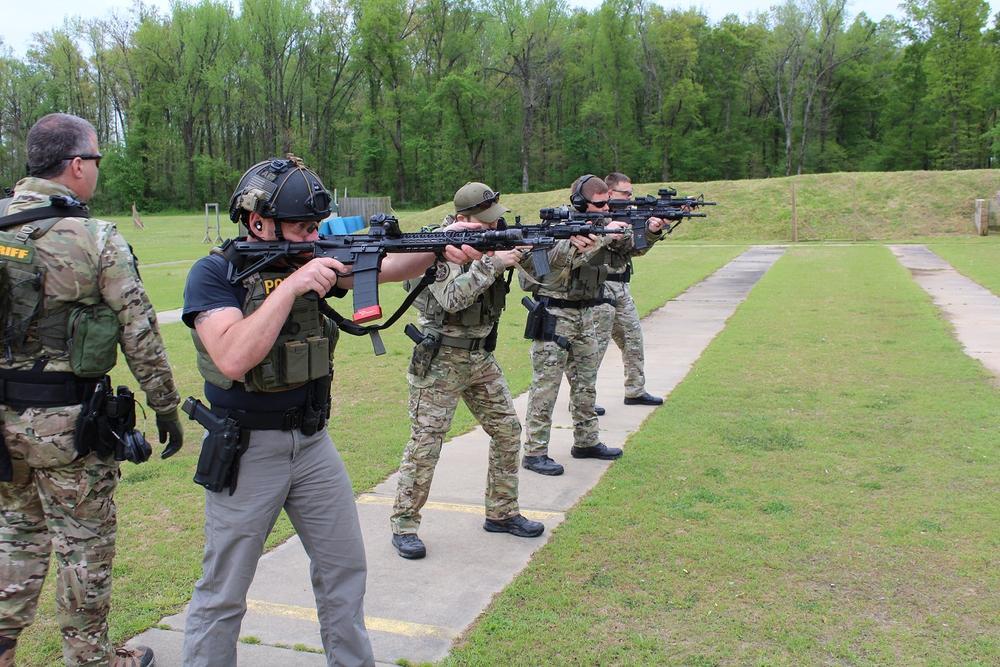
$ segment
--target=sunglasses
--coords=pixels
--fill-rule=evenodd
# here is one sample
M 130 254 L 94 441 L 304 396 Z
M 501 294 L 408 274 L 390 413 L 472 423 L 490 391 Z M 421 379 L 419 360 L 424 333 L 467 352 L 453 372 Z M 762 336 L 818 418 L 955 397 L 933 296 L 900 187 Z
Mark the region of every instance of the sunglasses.
M 602 208 L 608 205 L 609 199 L 605 199 L 603 200 L 590 200 L 589 203 L 594 206 L 598 208 Z
M 625 196 L 625 198 L 631 199 L 633 196 L 633 190 L 626 190 L 612 189 L 612 193 L 613 192 L 619 193 Z
M 104 155 L 98 154 L 78 154 L 76 155 L 67 156 L 62 158 L 64 160 L 72 160 L 76 158 L 80 158 L 82 160 L 94 160 L 96 167 L 100 168 L 100 163 Z
M 500 196 L 500 191 L 494 192 L 487 189 L 483 194 L 483 200 L 478 204 L 464 208 L 456 212 L 463 213 L 468 212 L 475 213 L 484 211 L 489 208 L 494 204 L 499 202 Z

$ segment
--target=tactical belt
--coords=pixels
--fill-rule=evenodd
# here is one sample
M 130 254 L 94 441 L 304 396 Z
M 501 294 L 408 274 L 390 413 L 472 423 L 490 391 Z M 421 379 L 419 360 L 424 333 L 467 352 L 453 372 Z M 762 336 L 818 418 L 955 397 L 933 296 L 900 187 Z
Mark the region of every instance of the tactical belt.
M 275 430 L 290 431 L 300 428 L 304 411 L 301 407 L 294 407 L 282 412 L 247 411 L 211 406 L 211 412 L 222 419 L 231 418 L 239 423 L 240 427 L 252 430 Z
M 614 301 L 606 298 L 602 298 L 581 300 L 568 300 L 549 297 L 540 297 L 539 300 L 547 306 L 571 309 L 580 309 L 614 303 Z
M 439 338 L 441 345 L 465 350 L 474 351 L 481 349 L 485 346 L 488 337 L 478 338 L 464 338 L 448 336 L 442 334 Z
M 17 408 L 32 407 L 46 408 L 79 405 L 89 398 L 99 380 L 80 378 L 69 372 L 46 372 L 0 369 L 0 404 Z
M 609 281 L 616 282 L 629 283 L 631 278 L 631 273 L 627 271 L 626 272 L 620 273 L 608 274 L 606 280 Z

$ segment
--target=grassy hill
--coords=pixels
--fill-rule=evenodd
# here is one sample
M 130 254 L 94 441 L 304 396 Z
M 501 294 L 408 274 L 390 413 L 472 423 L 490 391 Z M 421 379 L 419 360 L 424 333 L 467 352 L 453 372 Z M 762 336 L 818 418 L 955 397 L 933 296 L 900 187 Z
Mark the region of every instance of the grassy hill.
M 795 188 L 800 240 L 895 240 L 945 236 L 966 236 L 974 234 L 972 219 L 975 199 L 994 197 L 1000 190 L 1000 170 L 973 170 L 968 171 L 862 172 L 820 174 L 768 179 L 696 183 L 684 182 L 669 183 L 682 195 L 704 194 L 706 200 L 718 202 L 718 206 L 706 208 L 709 218 L 684 222 L 674 233 L 678 239 L 724 241 L 791 241 L 792 192 Z M 536 221 L 539 208 L 568 203 L 568 189 L 524 194 L 504 194 L 501 201 L 526 223 Z M 438 222 L 453 209 L 451 201 L 421 213 L 400 215 L 408 229 Z M 654 194 L 664 183 L 644 183 L 633 186 L 636 194 Z

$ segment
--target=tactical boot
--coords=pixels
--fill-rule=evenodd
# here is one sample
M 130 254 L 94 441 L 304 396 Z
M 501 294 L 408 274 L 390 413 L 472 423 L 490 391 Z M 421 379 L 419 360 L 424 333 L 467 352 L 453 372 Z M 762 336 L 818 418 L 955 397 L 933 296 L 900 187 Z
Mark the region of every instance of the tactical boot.
M 543 475 L 554 476 L 562 475 L 564 471 L 564 467 L 546 455 L 540 455 L 538 456 L 524 456 L 522 460 L 522 466 L 527 469 Z
M 597 416 L 601 416 L 605 415 L 606 411 L 605 408 L 597 404 L 595 404 L 594 408 Z
M 16 640 L 5 637 L 0 637 L 0 667 L 14 667 L 14 657 L 16 644 Z
M 142 646 L 122 646 L 114 650 L 114 655 L 108 667 L 155 667 L 155 660 L 152 648 Z
M 484 528 L 487 532 L 506 532 L 519 537 L 536 537 L 542 534 L 544 530 L 544 525 L 540 522 L 532 521 L 519 514 L 518 514 L 503 520 L 485 519 Z
M 394 534 L 392 538 L 392 543 L 401 557 L 408 559 L 420 559 L 425 557 L 426 553 L 426 549 L 424 544 L 420 538 L 414 533 L 406 534 Z
M 635 397 L 624 397 L 624 404 L 629 405 L 638 405 L 657 406 L 663 404 L 663 398 L 652 395 L 646 392 L 645 392 L 640 395 Z
M 620 458 L 624 452 L 619 448 L 610 448 L 599 442 L 597 446 L 583 448 L 574 446 L 570 449 L 572 458 L 594 458 L 604 460 L 614 460 Z

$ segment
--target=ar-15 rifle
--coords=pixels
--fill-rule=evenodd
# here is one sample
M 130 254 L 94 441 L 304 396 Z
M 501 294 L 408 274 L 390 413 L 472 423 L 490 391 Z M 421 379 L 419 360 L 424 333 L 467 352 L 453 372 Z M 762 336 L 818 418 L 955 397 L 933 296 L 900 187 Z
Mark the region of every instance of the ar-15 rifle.
M 633 247 L 637 250 L 642 250 L 648 247 L 646 236 L 647 222 L 649 218 L 654 217 L 670 220 L 680 220 L 690 217 L 706 217 L 705 214 L 693 213 L 680 208 L 670 207 L 639 207 L 631 200 L 612 200 L 608 203 L 617 202 L 623 203 L 616 209 L 605 212 L 580 212 L 566 207 L 541 209 L 539 214 L 542 220 L 563 220 L 571 222 L 598 221 L 605 219 L 619 220 L 628 222 L 633 229 Z M 666 228 L 667 233 L 671 232 L 677 225 L 675 224 Z
M 642 216 L 646 218 L 655 217 L 675 222 L 666 228 L 667 234 L 671 233 L 684 219 L 694 217 L 708 217 L 703 213 L 693 213 L 689 210 L 705 206 L 715 206 L 716 202 L 704 201 L 704 194 L 697 197 L 676 197 L 677 191 L 672 188 L 659 188 L 657 196 L 649 195 L 636 198 L 632 200 L 622 199 L 611 199 L 608 203 L 612 219 L 619 219 L 619 215 L 628 214 L 630 221 L 637 230 Z
M 617 231 L 583 225 L 542 225 L 493 230 L 451 230 L 405 233 L 400 230 L 398 218 L 378 213 L 370 219 L 370 228 L 367 233 L 321 237 L 315 241 L 294 242 L 286 241 L 231 241 L 223 246 L 223 254 L 232 259 L 243 258 L 241 262 L 230 261 L 229 280 L 234 284 L 284 258 L 299 256 L 330 257 L 350 266 L 353 283 L 354 312 L 351 323 L 342 318 L 337 322 L 345 332 L 355 335 L 371 334 L 377 355 L 385 350 L 377 335 L 378 329 L 388 327 L 412 302 L 428 280 L 421 281 L 421 288 L 412 291 L 400 308 L 384 325 L 366 327 L 350 326 L 382 318 L 378 292 L 378 274 L 382 260 L 387 253 L 441 252 L 449 245 L 467 245 L 481 251 L 508 250 L 518 247 L 531 246 L 535 272 L 540 277 L 549 273 L 546 250 L 561 239 L 580 234 L 609 234 Z

